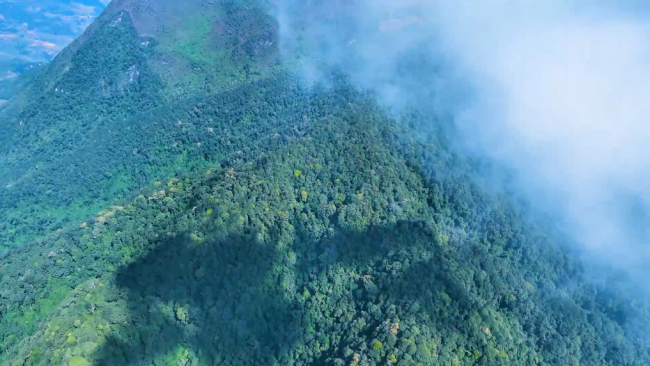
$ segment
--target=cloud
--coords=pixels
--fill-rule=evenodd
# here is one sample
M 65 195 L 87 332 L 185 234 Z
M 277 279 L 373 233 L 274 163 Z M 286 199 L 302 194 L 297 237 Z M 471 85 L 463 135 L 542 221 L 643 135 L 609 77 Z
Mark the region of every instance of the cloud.
M 42 47 L 48 49 L 53 49 L 57 48 L 57 45 L 53 43 L 40 40 L 30 40 L 29 46 L 32 47 Z
M 469 108 L 459 111 L 458 125 L 463 128 L 466 145 L 476 154 L 493 159 L 514 171 L 519 192 L 541 209 L 558 215 L 589 258 L 608 263 L 637 275 L 645 272 L 644 265 L 650 257 L 649 215 L 650 207 L 650 150 L 645 142 L 650 138 L 650 124 L 645 120 L 650 110 L 645 102 L 650 96 L 650 24 L 619 9 L 604 9 L 568 2 L 553 1 L 532 5 L 512 6 L 504 2 L 469 13 L 463 2 L 445 7 L 442 14 L 451 15 L 440 22 L 449 36 L 444 44 L 445 52 L 454 60 L 475 91 L 475 98 Z
M 94 21 L 95 17 L 94 15 L 66 15 L 48 12 L 41 14 L 47 18 L 60 20 L 63 23 L 65 23 L 73 34 L 78 34 L 82 32 Z
M 18 35 L 14 34 L 0 34 L 0 40 L 12 40 L 18 38 Z
M 338 65 L 345 68 L 360 87 L 375 89 L 387 105 L 399 108 L 410 99 L 415 98 L 415 92 L 426 84 L 428 89 L 435 90 L 440 81 L 434 73 L 426 73 L 418 67 L 418 72 L 412 72 L 414 64 L 430 63 L 436 51 L 432 49 L 432 33 L 428 29 L 429 20 L 421 10 L 422 4 L 417 1 L 357 1 L 333 0 L 325 3 L 294 0 L 285 0 L 278 3 L 278 17 L 280 24 L 280 47 L 285 57 L 301 64 L 304 77 L 308 80 L 320 80 L 324 65 Z
M 73 1 L 73 2 L 70 3 L 70 8 L 69 10 L 78 16 L 98 16 L 101 11 L 102 10 L 97 8 L 97 7 L 86 5 L 79 3 Z
M 554 0 L 519 2 L 496 0 L 488 2 L 462 0 L 434 1 L 359 0 L 355 1 L 305 2 L 283 1 L 278 7 L 284 57 L 297 59 L 306 77 L 318 80 L 323 64 L 337 64 L 346 67 L 359 87 L 376 89 L 386 106 L 397 108 L 413 102 L 453 114 L 459 131 L 458 145 L 467 153 L 497 164 L 512 173 L 511 187 L 540 211 L 553 214 L 589 261 L 614 266 L 641 280 L 649 274 L 645 264 L 650 258 L 650 139 L 650 103 L 650 23 L 647 18 L 647 10 L 629 1 L 606 3 Z M 315 56 L 300 57 L 301 53 Z
M 6 71 L 5 75 L 3 77 L 1 73 L 0 76 L 0 82 L 5 81 L 11 79 L 17 78 L 20 74 L 17 73 L 9 70 L 10 71 Z

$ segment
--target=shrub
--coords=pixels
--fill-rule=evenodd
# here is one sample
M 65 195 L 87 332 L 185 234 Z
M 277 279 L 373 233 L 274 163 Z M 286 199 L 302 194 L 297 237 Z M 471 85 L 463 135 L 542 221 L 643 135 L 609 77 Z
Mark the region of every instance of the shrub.
M 377 340 L 376 340 L 373 345 L 373 349 L 376 351 L 380 351 L 382 349 L 383 345 L 381 341 Z
M 71 357 L 68 363 L 68 366 L 89 366 L 90 364 L 86 359 L 80 356 L 75 356 Z

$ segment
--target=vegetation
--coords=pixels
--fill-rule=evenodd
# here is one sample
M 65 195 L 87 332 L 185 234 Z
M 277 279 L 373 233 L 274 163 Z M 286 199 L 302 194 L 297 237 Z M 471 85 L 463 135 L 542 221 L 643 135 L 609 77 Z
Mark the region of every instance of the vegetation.
M 24 60 L 16 59 L 11 59 L 13 60 L 0 61 L 0 109 L 2 109 L 4 104 L 16 94 L 20 90 L 24 88 L 38 75 L 40 70 L 42 70 L 42 65 L 38 63 L 30 63 Z
M 167 44 L 164 38 L 141 38 L 128 12 L 114 11 L 119 1 L 89 31 L 93 35 L 43 71 L 33 83 L 47 87 L 24 107 L 3 113 L 0 122 L 9 132 L 1 138 L 0 247 L 0 365 L 356 365 L 650 365 L 649 345 L 644 334 L 650 321 L 647 305 L 634 300 L 633 289 L 620 287 L 614 274 L 602 284 L 589 283 L 581 264 L 564 246 L 562 236 L 531 220 L 525 209 L 508 198 L 487 192 L 475 183 L 473 164 L 452 153 L 445 139 L 444 121 L 414 108 L 393 119 L 368 95 L 353 89 L 341 73 L 333 72 L 325 87 L 304 88 L 295 76 L 278 68 L 223 88 L 200 89 L 160 72 L 152 63 L 167 52 L 203 65 L 225 61 L 260 69 L 272 56 L 255 47 L 257 41 L 275 33 L 262 12 L 246 11 L 241 2 L 222 2 L 215 18 L 226 17 L 234 29 L 256 29 L 235 37 L 255 41 L 232 44 L 218 38 L 231 55 L 216 62 L 212 53 L 196 56 L 210 40 L 204 20 L 192 25 L 205 35 L 191 43 Z M 415 135 L 422 125 L 437 127 L 425 143 Z M 170 95 L 188 95 L 171 102 Z

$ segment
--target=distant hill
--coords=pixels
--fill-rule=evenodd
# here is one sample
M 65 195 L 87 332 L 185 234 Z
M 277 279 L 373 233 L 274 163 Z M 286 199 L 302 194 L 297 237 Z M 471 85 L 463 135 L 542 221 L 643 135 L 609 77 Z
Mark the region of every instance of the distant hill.
M 42 62 L 51 60 L 56 54 L 76 38 L 103 10 L 109 0 L 82 0 L 76 1 L 37 0 L 33 1 L 6 1 L 0 2 L 0 60 L 22 59 L 28 62 Z
M 85 30 L 103 10 L 110 0 L 87 0 L 71 1 L 38 0 L 34 1 L 6 1 L 0 2 L 0 107 L 31 81 L 39 68 L 45 63 L 50 61 L 66 46 Z M 19 78 L 25 71 L 29 71 L 23 78 Z

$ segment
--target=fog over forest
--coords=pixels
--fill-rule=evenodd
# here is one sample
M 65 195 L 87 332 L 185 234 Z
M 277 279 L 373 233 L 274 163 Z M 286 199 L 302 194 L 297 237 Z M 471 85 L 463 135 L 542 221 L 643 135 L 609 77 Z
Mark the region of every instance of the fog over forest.
M 650 95 L 650 17 L 645 6 L 633 1 L 610 3 L 553 0 L 532 2 L 493 1 L 485 4 L 465 0 L 459 1 L 414 0 L 410 1 L 279 2 L 279 18 L 284 51 L 288 56 L 297 45 L 296 31 L 306 29 L 307 37 L 300 32 L 300 40 L 319 56 L 301 63 L 306 80 L 319 80 L 319 74 L 331 64 L 341 65 L 350 71 L 356 86 L 375 90 L 386 107 L 398 110 L 406 105 L 421 103 L 446 116 L 451 115 L 458 130 L 454 140 L 458 151 L 495 165 L 487 173 L 490 188 L 515 194 L 530 203 L 535 211 L 549 215 L 574 240 L 576 248 L 589 264 L 614 266 L 641 282 L 649 275 L 646 263 L 650 258 L 650 175 L 649 125 L 646 119 L 650 111 L 646 101 Z

